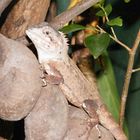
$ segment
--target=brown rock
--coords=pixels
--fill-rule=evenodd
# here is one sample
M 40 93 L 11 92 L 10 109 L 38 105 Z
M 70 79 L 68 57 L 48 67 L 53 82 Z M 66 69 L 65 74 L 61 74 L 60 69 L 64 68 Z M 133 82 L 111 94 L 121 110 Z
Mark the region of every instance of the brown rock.
M 27 115 L 31 110 L 39 97 L 41 88 L 40 71 L 38 62 L 36 58 L 33 54 L 27 47 L 20 43 L 13 40 L 7 38 L 0 34 L 0 118 L 7 120 L 19 120 Z
M 46 87 L 42 88 L 41 95 L 37 103 L 34 108 L 28 116 L 26 117 L 25 122 L 25 130 L 26 140 L 62 140 L 66 132 L 67 128 L 68 110 L 68 105 L 66 100 L 62 92 L 57 85 L 47 85 Z
M 68 129 L 66 134 L 64 140 L 88 140 L 88 137 L 90 132 L 92 128 L 88 122 L 89 118 L 87 114 L 82 110 L 78 108 L 70 106 L 69 109 L 69 114 Z
M 88 139 L 89 140 L 115 140 L 113 136 L 109 131 L 110 130 L 108 130 L 102 126 L 100 125 L 98 125 L 98 131 L 96 127 L 93 127 L 90 133 L 90 135 Z
M 110 132 L 105 128 L 98 124 L 97 126 L 93 126 L 91 121 L 90 120 L 89 116 L 81 109 L 74 107 L 70 106 L 69 109 L 69 113 L 68 128 L 67 132 L 64 138 L 64 140 L 114 140 L 114 138 Z

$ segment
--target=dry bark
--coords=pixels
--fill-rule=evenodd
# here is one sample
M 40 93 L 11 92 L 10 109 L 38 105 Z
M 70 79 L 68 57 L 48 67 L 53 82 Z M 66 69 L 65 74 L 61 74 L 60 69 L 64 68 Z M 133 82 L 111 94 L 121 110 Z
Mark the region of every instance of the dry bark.
M 1 29 L 1 33 L 10 38 L 15 39 L 20 37 L 24 35 L 25 34 L 25 30 L 30 26 L 38 24 L 44 21 L 45 17 L 46 17 L 46 13 L 47 13 L 50 2 L 50 0 L 20 0 L 13 8 L 9 14 L 4 24 Z
M 5 9 L 10 3 L 12 0 L 1 0 L 0 3 L 0 16 Z

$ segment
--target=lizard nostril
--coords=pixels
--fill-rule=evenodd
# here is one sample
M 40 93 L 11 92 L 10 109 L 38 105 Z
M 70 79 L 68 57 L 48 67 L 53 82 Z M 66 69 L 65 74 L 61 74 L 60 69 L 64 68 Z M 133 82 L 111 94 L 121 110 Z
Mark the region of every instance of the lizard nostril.
M 53 40 L 50 36 L 50 41 L 53 42 Z

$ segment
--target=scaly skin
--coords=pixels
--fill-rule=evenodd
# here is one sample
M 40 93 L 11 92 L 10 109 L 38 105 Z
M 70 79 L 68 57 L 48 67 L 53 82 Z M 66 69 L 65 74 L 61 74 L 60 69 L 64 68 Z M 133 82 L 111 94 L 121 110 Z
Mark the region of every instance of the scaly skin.
M 107 110 L 105 106 L 100 98 L 96 83 L 94 85 L 87 80 L 82 73 L 75 64 L 69 57 L 67 53 L 68 48 L 67 41 L 63 34 L 55 30 L 46 23 L 44 23 L 44 24 L 37 27 L 34 27 L 27 30 L 26 33 L 30 39 L 31 39 L 35 46 L 38 52 L 39 61 L 44 68 L 46 73 L 50 76 L 61 75 L 63 79 L 59 81 L 59 78 L 56 78 L 58 85 L 61 89 L 69 101 L 70 102 L 76 106 L 81 107 L 82 107 L 83 103 L 84 102 L 84 107 L 87 105 L 89 105 L 87 101 L 86 103 L 83 101 L 88 100 L 93 100 L 97 106 L 95 109 L 98 115 L 100 123 L 105 127 L 110 130 L 110 131 L 114 136 L 117 140 L 127 140 L 126 136 L 125 135 L 122 131 L 118 124 L 115 122 L 111 115 Z M 91 110 L 87 110 L 88 113 Z

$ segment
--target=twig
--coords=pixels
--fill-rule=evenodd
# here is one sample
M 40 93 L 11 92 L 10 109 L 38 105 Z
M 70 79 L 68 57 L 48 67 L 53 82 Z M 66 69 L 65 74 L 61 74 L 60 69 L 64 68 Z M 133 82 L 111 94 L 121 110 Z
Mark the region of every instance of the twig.
M 120 115 L 119 122 L 121 127 L 123 127 L 124 116 L 126 103 L 127 98 L 128 94 L 128 92 L 130 81 L 132 74 L 133 70 L 132 72 L 133 69 L 134 59 L 136 52 L 137 49 L 139 45 L 140 39 L 140 29 L 137 35 L 136 39 L 132 48 L 130 52 L 129 53 L 129 57 L 127 70 L 125 78 L 125 80 L 122 93 L 121 102 Z
M 0 17 L 5 8 L 9 5 L 12 0 L 0 0 Z
M 116 38 L 109 34 L 110 38 L 112 39 L 117 43 L 123 47 L 129 52 L 132 50 L 126 45 L 120 41 Z M 104 33 L 108 33 L 106 31 L 97 25 L 97 28 L 100 29 L 101 32 Z
M 67 10 L 54 18 L 50 23 L 50 24 L 53 28 L 57 29 L 57 30 L 61 28 L 67 23 L 73 19 L 73 18 L 83 12 L 89 8 L 93 5 L 94 5 L 98 2 L 100 1 L 98 0 L 83 0 L 80 2 L 76 4 L 78 5 L 76 5 L 70 9 Z
M 133 69 L 132 71 L 133 73 L 136 72 L 140 71 L 140 68 L 136 68 L 138 69 Z
M 103 11 L 105 15 L 105 17 L 107 21 L 108 23 L 109 21 L 109 19 L 107 14 L 105 10 L 101 5 L 100 7 Z M 115 39 L 118 40 L 114 30 L 113 27 L 110 27 L 112 33 Z

